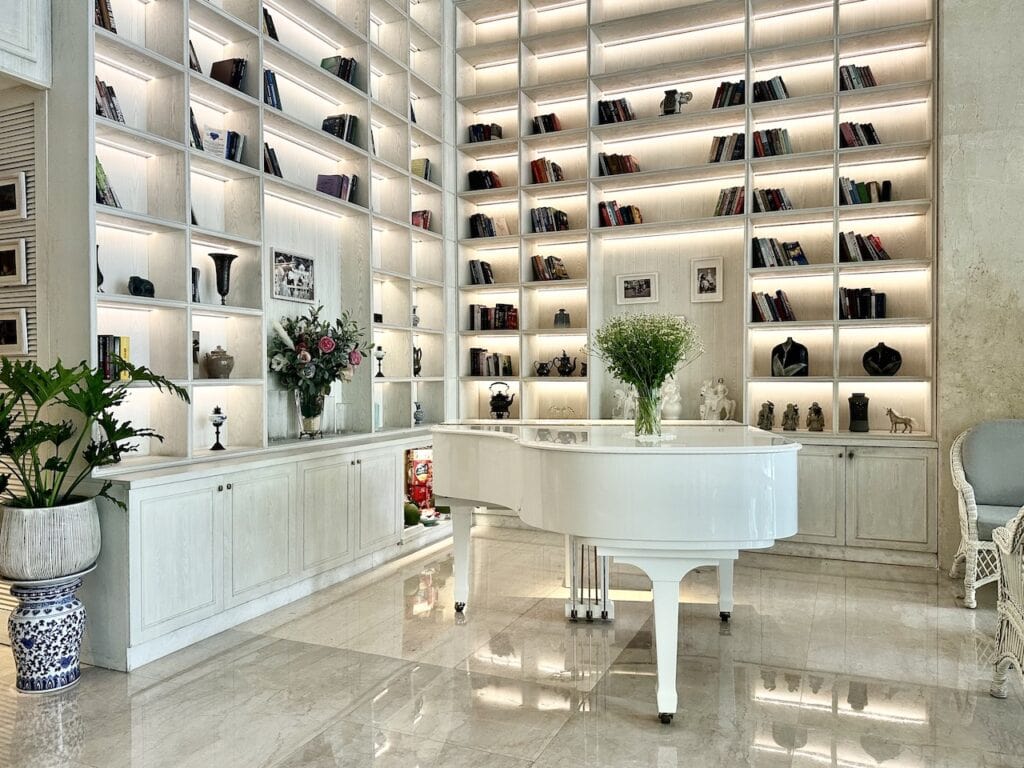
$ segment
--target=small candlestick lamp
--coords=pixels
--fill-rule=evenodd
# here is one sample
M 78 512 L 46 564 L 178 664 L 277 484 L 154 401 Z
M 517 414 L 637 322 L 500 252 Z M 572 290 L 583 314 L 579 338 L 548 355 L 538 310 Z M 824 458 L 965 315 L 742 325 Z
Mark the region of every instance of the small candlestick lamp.
M 222 426 L 227 420 L 227 416 L 220 406 L 215 406 L 209 418 L 211 423 L 215 429 L 215 442 L 210 450 L 216 451 L 225 449 L 220 440 L 220 431 Z

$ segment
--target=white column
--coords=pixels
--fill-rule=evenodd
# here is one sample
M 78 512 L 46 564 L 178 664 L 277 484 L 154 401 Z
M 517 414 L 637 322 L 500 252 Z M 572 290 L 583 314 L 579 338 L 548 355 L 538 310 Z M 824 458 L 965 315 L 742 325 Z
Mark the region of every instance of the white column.
M 456 611 L 462 611 L 468 602 L 469 592 L 469 585 L 472 519 L 474 508 L 464 506 L 458 507 L 452 506 L 451 511 L 453 528 L 454 578 L 454 598 Z

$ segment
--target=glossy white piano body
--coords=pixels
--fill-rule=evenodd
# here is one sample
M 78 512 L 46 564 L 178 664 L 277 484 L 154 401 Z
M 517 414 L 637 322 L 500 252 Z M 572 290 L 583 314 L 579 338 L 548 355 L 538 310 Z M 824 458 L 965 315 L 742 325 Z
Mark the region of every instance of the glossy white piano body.
M 731 422 L 676 422 L 663 428 L 664 439 L 656 444 L 640 443 L 632 435 L 632 423 L 608 421 L 447 423 L 433 428 L 434 490 L 438 504 L 451 506 L 455 541 L 455 594 L 457 610 L 469 603 L 468 582 L 472 508 L 486 506 L 511 508 L 529 526 L 574 536 L 579 543 L 595 545 L 599 555 L 637 566 L 652 579 L 658 673 L 658 711 L 664 723 L 669 721 L 678 707 L 675 687 L 679 583 L 688 571 L 703 565 L 719 565 L 720 609 L 727 616 L 732 609 L 732 565 L 740 549 L 764 548 L 797 532 L 797 443 L 779 435 Z

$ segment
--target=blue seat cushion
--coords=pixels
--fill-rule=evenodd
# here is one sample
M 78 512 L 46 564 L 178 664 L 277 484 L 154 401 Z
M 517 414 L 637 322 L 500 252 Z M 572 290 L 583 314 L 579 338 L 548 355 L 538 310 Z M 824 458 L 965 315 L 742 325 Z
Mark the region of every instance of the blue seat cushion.
M 963 443 L 963 464 L 966 477 L 974 489 L 977 505 L 1010 506 L 1019 509 L 1024 503 L 1024 420 L 999 420 L 980 423 L 971 430 Z
M 1020 510 L 1019 507 L 1013 506 L 983 505 L 977 505 L 978 516 L 977 523 L 979 540 L 991 541 L 993 529 L 1004 526 L 1012 520 Z

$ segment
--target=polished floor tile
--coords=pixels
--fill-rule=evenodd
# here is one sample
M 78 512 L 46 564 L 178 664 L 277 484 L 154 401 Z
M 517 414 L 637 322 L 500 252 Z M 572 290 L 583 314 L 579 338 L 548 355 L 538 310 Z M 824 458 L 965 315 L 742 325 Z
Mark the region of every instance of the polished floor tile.
M 9 768 L 663 768 L 674 766 L 965 768 L 1024 766 L 1024 697 L 1015 677 L 1007 700 L 988 697 L 995 629 L 994 588 L 982 588 L 976 612 L 957 606 L 957 585 L 937 571 L 761 556 L 745 557 L 736 568 L 736 604 L 730 624 L 718 620 L 716 569 L 692 572 L 680 586 L 677 688 L 681 706 L 671 727 L 655 718 L 656 673 L 651 610 L 645 577 L 630 568 L 613 568 L 615 621 L 566 623 L 562 579 L 565 551 L 561 538 L 531 530 L 487 528 L 475 530 L 470 608 L 464 616 L 455 615 L 450 550 L 390 564 L 371 577 L 332 587 L 127 674 L 89 668 L 78 687 L 61 695 L 34 697 L 13 692 L 13 659 L 0 651 L 0 767 Z

